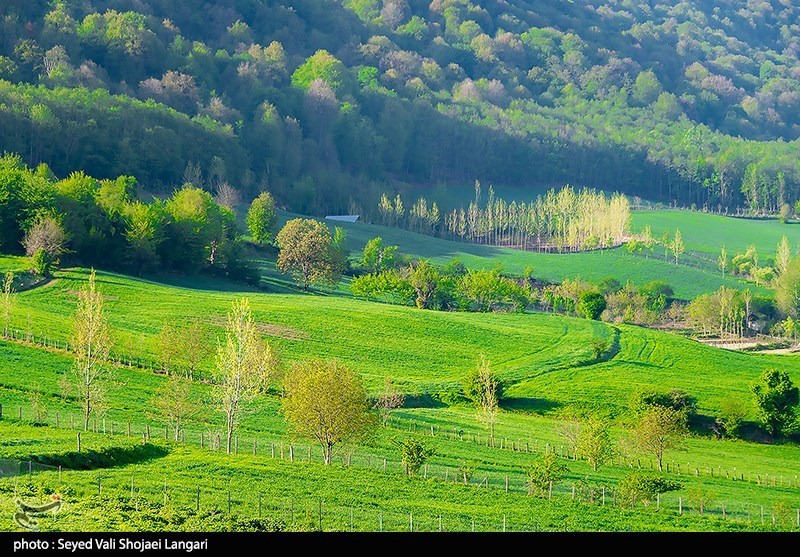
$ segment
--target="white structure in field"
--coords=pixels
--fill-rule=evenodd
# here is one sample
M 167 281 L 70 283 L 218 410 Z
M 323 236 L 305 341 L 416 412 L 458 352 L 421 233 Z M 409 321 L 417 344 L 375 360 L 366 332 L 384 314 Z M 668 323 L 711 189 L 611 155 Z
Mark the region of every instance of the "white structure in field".
M 330 215 L 325 217 L 325 219 L 330 220 L 348 222 L 354 223 L 358 221 L 360 215 Z

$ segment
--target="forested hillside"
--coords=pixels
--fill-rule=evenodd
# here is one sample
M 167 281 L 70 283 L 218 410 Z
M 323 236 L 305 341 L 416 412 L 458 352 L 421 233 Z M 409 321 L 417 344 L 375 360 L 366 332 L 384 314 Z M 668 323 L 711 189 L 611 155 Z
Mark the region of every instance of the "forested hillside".
M 398 187 L 468 184 L 476 179 L 502 185 L 556 185 L 566 183 L 619 191 L 669 203 L 706 205 L 713 209 L 746 206 L 756 212 L 771 212 L 800 198 L 797 139 L 800 134 L 800 8 L 784 0 L 668 3 L 636 0 L 577 0 L 570 2 L 507 0 L 473 3 L 466 0 L 274 0 L 5 0 L 0 7 L 0 149 L 20 154 L 29 166 L 45 162 L 59 178 L 78 169 L 103 179 L 132 174 L 147 191 L 167 193 L 187 181 L 212 191 L 227 181 L 249 198 L 268 188 L 286 208 L 305 213 L 351 210 L 376 214 L 380 194 Z

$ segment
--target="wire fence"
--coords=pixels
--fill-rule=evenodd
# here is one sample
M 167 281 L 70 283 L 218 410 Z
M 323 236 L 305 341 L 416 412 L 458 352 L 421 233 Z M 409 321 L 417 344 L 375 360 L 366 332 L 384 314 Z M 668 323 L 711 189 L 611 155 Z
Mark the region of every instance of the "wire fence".
M 259 493 L 232 492 L 207 486 L 193 490 L 170 488 L 168 478 L 164 478 L 164 489 L 155 494 L 146 486 L 139 486 L 132 475 L 131 486 L 105 486 L 113 493 L 124 493 L 150 501 L 169 493 L 176 504 L 193 508 L 205 502 L 217 508 L 249 517 L 272 516 L 294 516 L 294 499 L 266 501 Z M 706 501 L 669 492 L 652 503 L 656 508 L 682 515 L 701 514 L 726 520 L 800 527 L 800 513 L 787 519 L 787 503 L 759 505 L 741 502 Z M 470 468 L 430 460 L 418 471 L 419 479 L 462 484 L 473 488 L 526 494 L 530 492 L 528 477 L 522 469 L 495 465 Z M 497 437 L 492 444 L 489 436 L 393 417 L 391 426 L 400 431 L 444 439 L 453 442 L 481 445 L 482 449 L 537 454 L 550 450 L 566 461 L 571 457 L 563 445 L 525 438 Z M 329 527 L 363 529 L 405 530 L 401 523 L 416 530 L 438 530 L 439 515 L 418 515 L 416 528 L 412 516 L 385 509 L 362 508 L 357 501 L 350 506 L 327 501 L 322 512 L 330 521 Z M 324 463 L 321 448 L 313 443 L 298 442 L 277 436 L 262 435 L 257 437 L 235 436 L 231 444 L 232 454 L 247 454 L 296 463 Z M 627 501 L 619 501 L 617 486 L 612 482 L 600 482 L 574 474 L 547 487 L 545 498 L 600 506 L 629 507 Z M 798 476 L 788 477 L 778 474 L 753 474 L 726 470 L 721 467 L 683 465 L 672 460 L 664 462 L 664 473 L 679 479 L 704 476 L 736 482 L 747 482 L 755 486 L 794 489 L 800 487 Z M 394 475 L 407 474 L 403 461 L 381 453 L 381 448 L 360 447 L 339 452 L 332 464 Z M 136 438 L 146 442 L 156 438 L 175 441 L 174 432 L 168 428 L 145 423 L 117 422 L 101 419 L 92 419 L 90 430 L 99 433 Z M 81 452 L 83 422 L 72 414 L 52 413 L 17 405 L 13 418 L 37 424 L 76 431 L 76 452 Z M 226 452 L 226 438 L 219 431 L 180 429 L 177 442 L 212 451 Z M 33 477 L 34 472 L 57 472 L 61 479 L 61 467 L 50 466 L 27 460 L 8 465 L 15 475 Z M 630 470 L 656 470 L 653 460 L 632 459 L 618 455 L 610 465 Z M 473 517 L 459 515 L 441 518 L 444 528 L 468 531 L 473 529 Z M 317 510 L 314 506 L 319 501 L 298 501 L 297 511 L 306 523 Z M 506 520 L 506 529 L 535 530 L 541 526 L 534 521 L 527 522 L 517 517 L 513 525 Z M 483 520 L 474 526 L 475 531 L 496 530 L 497 526 Z M 352 512 L 358 524 L 347 522 Z M 98 493 L 103 481 L 98 473 Z M 634 501 L 634 505 L 641 508 L 642 502 Z

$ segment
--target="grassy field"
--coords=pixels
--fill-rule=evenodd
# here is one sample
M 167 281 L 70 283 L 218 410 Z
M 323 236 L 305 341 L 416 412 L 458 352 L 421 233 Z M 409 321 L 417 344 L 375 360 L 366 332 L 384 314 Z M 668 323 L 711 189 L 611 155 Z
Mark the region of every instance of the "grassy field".
M 765 265 L 768 259 L 774 259 L 776 247 L 782 236 L 788 237 L 793 254 L 800 250 L 800 225 L 795 222 L 783 225 L 776 219 L 751 219 L 730 217 L 696 212 L 673 210 L 655 210 L 651 211 L 633 211 L 632 216 L 632 230 L 637 233 L 650 224 L 654 237 L 659 238 L 665 230 L 672 234 L 679 228 L 687 250 L 708 256 L 715 264 L 722 245 L 725 245 L 729 258 L 739 252 L 744 252 L 749 245 L 755 245 L 759 254 L 761 264 Z
M 535 455 L 461 444 L 471 458 L 491 458 L 492 465 L 482 465 L 476 475 L 491 474 L 492 484 L 488 489 L 475 480 L 465 486 L 450 467 L 449 479 L 433 466 L 423 477 L 405 478 L 395 463 L 385 472 L 377 459 L 366 465 L 355 456 L 348 467 L 341 463 L 326 467 L 297 453 L 292 462 L 283 454 L 227 454 L 155 439 L 144 445 L 134 437 L 83 433 L 81 454 L 75 451 L 74 432 L 40 427 L 9 419 L 0 422 L 0 456 L 21 460 L 23 470 L 29 457 L 52 466 L 66 461 L 73 466 L 62 471 L 35 463 L 30 474 L 0 480 L 0 513 L 13 513 L 12 495 L 42 501 L 51 492 L 61 493 L 65 508 L 55 516 L 40 518 L 41 530 L 170 530 L 271 528 L 305 530 L 322 530 L 395 531 L 477 530 L 622 531 L 716 531 L 794 529 L 792 511 L 797 502 L 797 487 L 769 487 L 718 477 L 673 476 L 684 484 L 682 492 L 665 495 L 657 506 L 620 509 L 615 499 L 613 484 L 628 468 L 609 465 L 592 474 L 583 463 L 564 460 L 572 470 L 565 482 L 557 487 L 551 499 L 527 496 L 515 468 Z M 593 499 L 571 496 L 572 485 L 590 485 L 598 490 Z M 433 442 L 440 452 L 457 452 L 459 443 L 438 439 Z M 707 492 L 703 517 L 691 494 L 699 488 Z M 761 511 L 767 515 L 763 526 L 758 518 Z M 512 477 L 506 492 L 503 477 Z M 25 439 L 24 445 L 8 440 Z
M 746 518 L 767 507 L 767 516 L 800 506 L 796 474 L 800 451 L 797 445 L 715 439 L 699 430 L 688 442 L 688 451 L 667 453 L 674 474 L 680 464 L 685 490 L 664 496 L 662 503 L 672 514 L 636 514 L 589 505 L 572 506 L 571 485 L 614 486 L 633 467 L 654 465 L 646 456 L 622 452 L 615 463 L 594 472 L 584 461 L 569 462 L 569 478 L 558 489 L 559 503 L 547 502 L 547 510 L 532 510 L 544 502 L 524 495 L 524 469 L 547 444 L 564 454 L 564 441 L 555 430 L 567 412 L 600 412 L 614 418 L 614 437 L 626 439 L 624 412 L 628 396 L 638 387 L 681 388 L 697 398 L 701 415 L 714 417 L 724 397 L 749 397 L 748 386 L 766 366 L 787 369 L 795 382 L 800 382 L 800 361 L 796 357 L 737 353 L 713 348 L 666 333 L 545 314 L 497 315 L 431 312 L 330 296 L 247 293 L 262 331 L 275 343 L 286 361 L 315 356 L 340 358 L 364 375 L 368 386 L 374 390 L 388 373 L 411 395 L 410 406 L 397 412 L 390 426 L 354 449 L 356 465 L 325 470 L 318 464 L 288 464 L 268 456 L 267 446 L 295 444 L 299 460 L 306 460 L 308 445 L 288 434 L 275 394 L 260 398 L 242 420 L 239 435 L 244 454 L 257 440 L 260 456 L 227 457 L 198 448 L 201 433 L 207 441 L 220 431 L 221 417 L 214 409 L 210 385 L 194 382 L 192 388 L 202 410 L 186 431 L 189 444 L 169 445 L 167 453 L 128 463 L 120 452 L 118 465 L 101 471 L 112 503 L 93 495 L 97 472 L 68 472 L 77 499 L 74 517 L 59 516 L 60 528 L 74 528 L 89 516 L 90 528 L 134 523 L 140 528 L 184 528 L 202 518 L 167 519 L 154 523 L 133 511 L 106 524 L 88 511 L 90 505 L 119 507 L 133 477 L 150 496 L 138 502 L 154 516 L 177 511 L 163 508 L 163 470 L 168 469 L 172 493 L 188 505 L 195 485 L 209 486 L 208 500 L 224 507 L 226 496 L 217 479 L 224 471 L 252 519 L 255 506 L 252 489 L 243 494 L 258 474 L 270 474 L 271 480 L 257 482 L 288 528 L 308 527 L 287 519 L 287 496 L 310 508 L 312 486 L 326 485 L 322 492 L 336 520 L 327 527 L 347 529 L 349 506 L 357 507 L 356 529 L 374 529 L 377 509 L 386 508 L 386 529 L 400 529 L 407 513 L 416 513 L 429 529 L 440 512 L 450 520 L 448 528 L 469 529 L 473 518 L 485 529 L 496 529 L 502 516 L 522 529 L 721 529 L 746 527 Z M 25 423 L 31 421 L 30 396 L 36 393 L 47 412 L 46 422 L 62 428 L 6 429 L 0 458 L 35 458 L 45 463 L 74 462 L 74 432 L 66 432 L 78 410 L 75 400 L 61 398 L 58 377 L 72 363 L 70 354 L 4 341 L 0 345 L 0 396 L 5 420 L 14 419 L 21 406 Z M 157 334 L 162 320 L 201 319 L 212 336 L 221 334 L 220 319 L 240 293 L 210 290 L 211 283 L 192 288 L 137 280 L 119 274 L 98 274 L 117 343 L 143 354 L 157 355 Z M 111 405 L 99 430 L 115 428 L 116 437 L 88 435 L 100 443 L 132 443 L 120 434 L 130 422 L 135 439 L 149 423 L 156 438 L 162 423 L 152 412 L 152 399 L 165 377 L 145 370 L 117 365 L 110 394 Z M 509 387 L 496 431 L 503 444 L 516 443 L 517 451 L 485 446 L 486 434 L 469 406 L 440 402 L 456 392 L 459 378 L 471 367 L 478 352 L 488 353 L 494 368 Z M 18 294 L 13 323 L 23 325 L 28 315 L 54 338 L 68 340 L 70 320 L 86 270 L 63 271 L 49 285 Z M 431 461 L 428 481 L 400 478 L 400 456 L 391 439 L 400 436 L 429 433 L 438 453 Z M 498 501 L 488 507 L 480 488 L 449 485 L 442 481 L 466 459 L 479 464 L 473 483 L 489 481 Z M 678 497 L 688 514 L 697 488 L 708 491 L 717 505 L 706 505 L 714 519 L 677 517 Z M 589 344 L 596 337 L 616 338 L 614 353 L 608 361 L 592 361 Z M 729 518 L 739 517 L 742 523 L 720 521 L 722 504 Z M 390 496 L 381 507 L 381 484 Z M 507 476 L 511 484 L 508 496 L 501 487 Z M 381 459 L 388 459 L 388 472 L 381 470 Z M 776 487 L 757 484 L 776 479 Z
M 735 352 L 714 348 L 665 332 L 539 313 L 493 314 L 436 312 L 355 300 L 347 295 L 345 282 L 337 291 L 299 294 L 287 278 L 274 270 L 274 252 L 255 255 L 265 275 L 266 291 L 207 277 L 139 278 L 99 271 L 98 282 L 105 298 L 115 354 L 156 362 L 160 359 L 159 333 L 164 323 L 199 323 L 211 349 L 223 333 L 226 313 L 235 299 L 249 297 L 260 332 L 273 344 L 286 364 L 309 357 L 338 358 L 360 373 L 373 394 L 390 375 L 409 397 L 390 423 L 327 467 L 321 466 L 319 448 L 292 436 L 280 412 L 279 385 L 253 403 L 239 425 L 237 455 L 225 455 L 207 446 L 223 428 L 209 383 L 191 382 L 199 412 L 185 430 L 185 443 L 164 442 L 163 421 L 152 411 L 157 389 L 167 379 L 141 365 L 114 365 L 107 414 L 83 438 L 82 452 L 76 453 L 73 427 L 80 428 L 78 401 L 62 396 L 58 378 L 73 362 L 66 349 L 79 290 L 86 284 L 87 269 L 61 269 L 48 284 L 16 293 L 10 322 L 18 341 L 0 341 L 0 458 L 40 462 L 32 476 L 0 479 L 0 493 L 42 497 L 56 489 L 70 502 L 60 514 L 42 521 L 42 529 L 131 529 L 154 530 L 209 529 L 317 529 L 322 498 L 324 530 L 409 530 L 438 530 L 440 515 L 444 530 L 478 530 L 511 530 L 685 530 L 796 529 L 794 512 L 800 505 L 800 447 L 794 442 L 769 443 L 754 427 L 755 408 L 749 410 L 746 440 L 718 440 L 701 424 L 687 441 L 686 451 L 668 451 L 664 462 L 683 488 L 663 496 L 660 506 L 625 510 L 597 498 L 601 488 L 612 495 L 619 481 L 634 468 L 652 469 L 653 459 L 628 449 L 627 399 L 639 388 L 682 389 L 697 399 L 700 424 L 712 421 L 727 397 L 751 401 L 749 386 L 766 367 L 784 369 L 800 384 L 800 357 Z M 405 252 L 443 262 L 457 255 L 470 267 L 502 266 L 506 272 L 519 273 L 532 264 L 535 276 L 555 280 L 577 276 L 594 279 L 610 275 L 639 282 L 666 277 L 681 297 L 715 289 L 723 282 L 715 271 L 631 256 L 621 250 L 568 255 L 540 254 L 450 242 L 386 227 L 345 223 L 354 253 L 376 235 Z M 567 416 L 601 414 L 611 419 L 619 450 L 614 462 L 595 471 L 585 462 L 569 460 L 558 429 Z M 492 448 L 473 408 L 458 400 L 459 381 L 483 352 L 507 387 L 497 425 L 498 446 Z M 570 471 L 550 501 L 526 495 L 524 470 L 547 446 L 562 456 Z M 404 478 L 395 438 L 421 435 L 437 449 L 423 478 Z M 703 255 L 702 215 L 664 212 L 697 224 L 683 232 L 689 248 Z M 469 486 L 453 481 L 457 468 L 468 460 L 477 468 Z M 612 348 L 602 359 L 592 357 L 592 341 L 610 339 Z M 0 270 L 25 270 L 25 258 L 1 257 Z M 210 352 L 201 365 L 201 377 L 209 377 L 214 360 Z M 0 512 L 11 512 L 12 498 L 0 496 Z M 37 425 L 32 403 L 47 410 Z M 705 516 L 699 516 L 698 494 L 707 499 Z M 587 486 L 595 489 L 591 501 L 582 501 Z M 62 475 L 41 465 L 64 465 Z M 141 437 L 152 428 L 152 438 L 144 445 Z M 724 284 L 742 286 L 742 281 L 727 278 Z M 203 503 L 195 508 L 198 485 Z M 19 341 L 33 335 L 34 344 Z

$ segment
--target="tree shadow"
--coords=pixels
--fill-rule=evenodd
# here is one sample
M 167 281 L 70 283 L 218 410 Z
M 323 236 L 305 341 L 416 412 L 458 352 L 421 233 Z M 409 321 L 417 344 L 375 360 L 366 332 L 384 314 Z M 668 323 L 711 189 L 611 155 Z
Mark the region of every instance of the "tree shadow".
M 512 398 L 506 398 L 500 401 L 500 407 L 505 410 L 518 411 L 543 415 L 550 413 L 562 407 L 564 404 L 549 399 L 528 397 L 516 397 Z
M 170 452 L 165 448 L 149 443 L 127 447 L 109 447 L 101 449 L 86 449 L 79 451 L 72 451 L 55 454 L 31 455 L 30 459 L 38 463 L 53 466 L 61 466 L 68 469 L 79 470 L 86 470 L 108 468 L 140 463 L 167 456 Z

